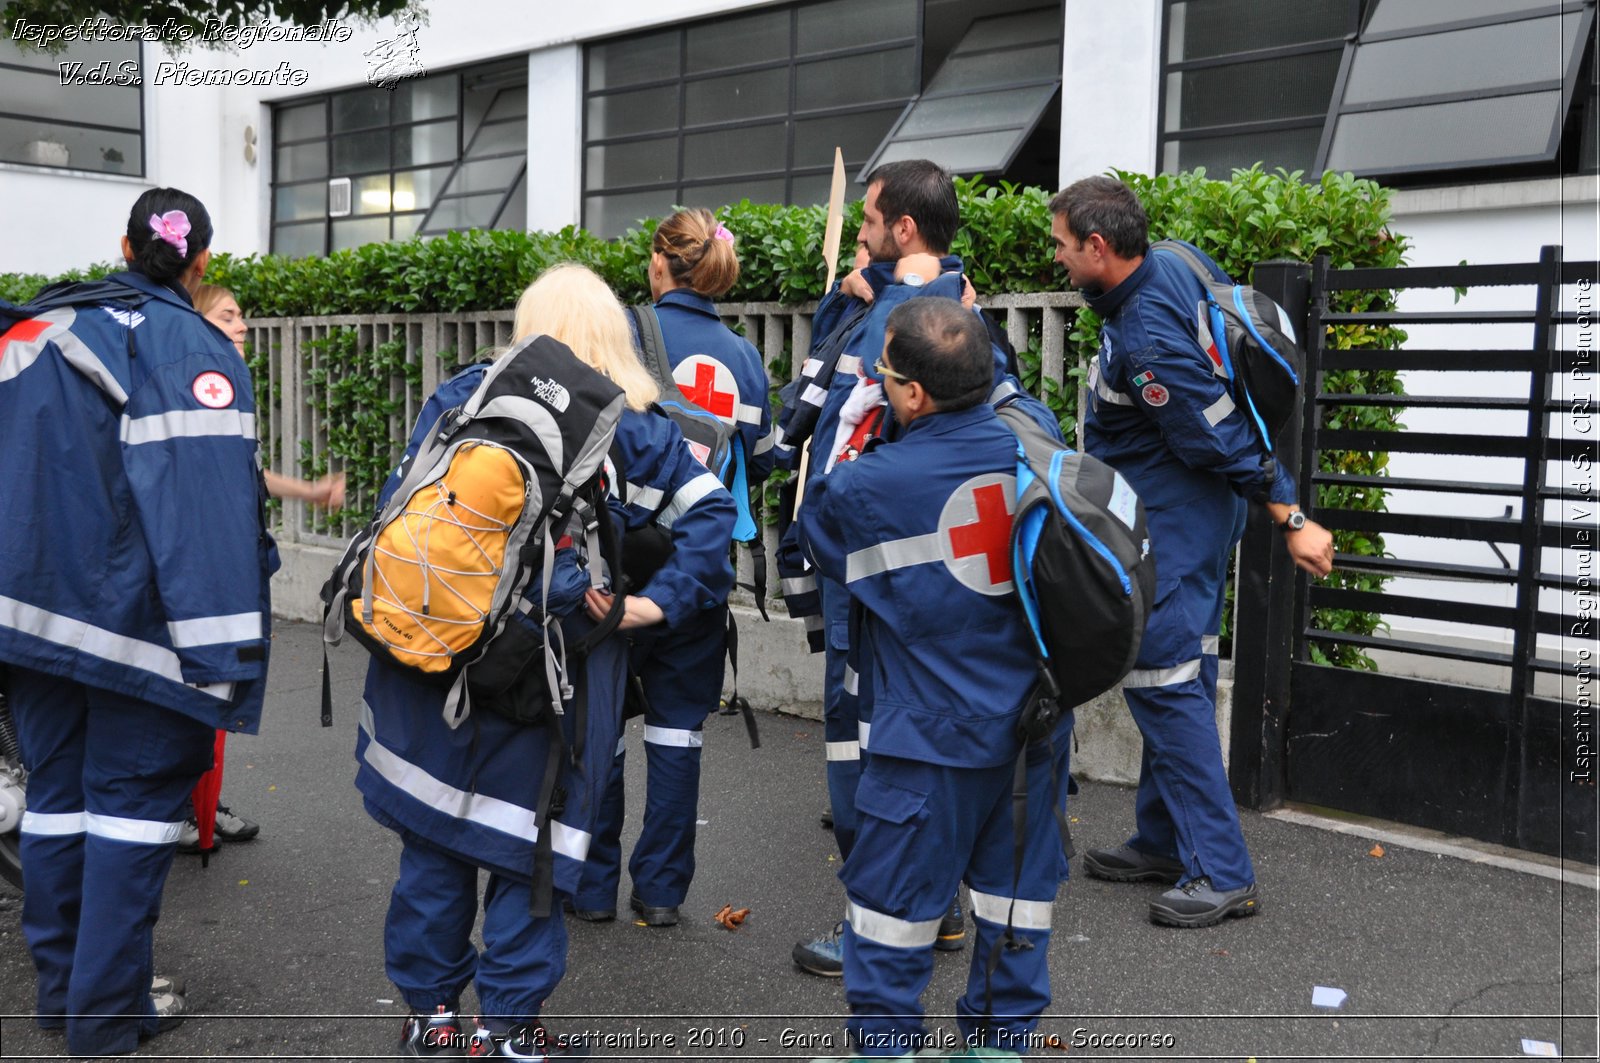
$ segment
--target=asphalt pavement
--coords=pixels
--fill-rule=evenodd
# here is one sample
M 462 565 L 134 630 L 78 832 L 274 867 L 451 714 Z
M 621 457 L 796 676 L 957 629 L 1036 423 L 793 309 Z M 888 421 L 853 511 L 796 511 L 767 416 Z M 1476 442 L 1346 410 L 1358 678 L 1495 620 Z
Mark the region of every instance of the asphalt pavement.
M 1050 955 L 1054 997 L 1030 1059 L 1328 1060 L 1520 1059 L 1548 1044 L 1569 1060 L 1597 1058 L 1597 893 L 1586 886 L 1246 812 L 1243 821 L 1262 889 L 1261 914 L 1199 931 L 1150 925 L 1145 908 L 1160 886 L 1106 884 L 1075 873 L 1057 897 Z M 141 1047 L 140 1057 L 198 1059 L 379 1059 L 395 1054 L 404 1007 L 384 972 L 381 928 L 400 850 L 393 836 L 366 817 L 352 783 L 354 731 L 365 654 L 349 644 L 334 653 L 335 727 L 318 726 L 320 642 L 311 624 L 278 624 L 263 734 L 230 739 L 224 801 L 263 825 L 258 840 L 224 847 L 205 868 L 197 857 L 178 856 L 156 933 L 157 969 L 186 978 L 192 1019 Z M 707 722 L 697 874 L 677 928 L 571 923 L 568 974 L 544 1012 L 553 1030 L 588 1034 L 598 1059 L 803 1059 L 842 1053 L 844 1003 L 841 983 L 800 973 L 790 961 L 791 946 L 832 926 L 844 908 L 832 841 L 817 819 L 826 804 L 822 730 L 814 721 L 762 713 L 760 749 L 750 750 L 740 719 L 716 715 Z M 0 1059 L 62 1058 L 65 1041 L 32 1024 L 33 972 L 19 929 L 19 896 L 0 884 Z M 1070 807 L 1079 848 L 1122 841 L 1131 823 L 1132 792 L 1088 783 Z M 940 954 L 925 1002 L 934 1028 L 949 1031 L 972 954 Z M 740 929 L 727 931 L 712 918 L 725 905 L 752 910 Z M 640 807 L 643 757 L 630 756 L 630 805 Z M 1313 1005 L 1318 987 L 1344 1002 L 1336 1008 Z

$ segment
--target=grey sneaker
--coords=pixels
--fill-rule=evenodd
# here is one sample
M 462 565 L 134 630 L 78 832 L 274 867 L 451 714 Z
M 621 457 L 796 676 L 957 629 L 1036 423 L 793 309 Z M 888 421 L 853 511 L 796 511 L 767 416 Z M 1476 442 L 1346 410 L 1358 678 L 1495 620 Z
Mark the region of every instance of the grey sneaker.
M 176 1028 L 182 1024 L 187 1015 L 187 1005 L 185 996 L 176 993 L 166 992 L 162 993 L 152 993 L 151 997 L 157 1021 L 157 1033 L 164 1033 Z
M 229 842 L 240 842 L 255 838 L 260 833 L 260 825 L 234 813 L 227 806 L 219 804 L 216 809 L 215 836 Z
M 1234 890 L 1216 891 L 1208 877 L 1199 877 L 1164 893 L 1149 905 L 1150 920 L 1158 924 L 1187 928 L 1198 928 L 1212 926 L 1229 917 L 1240 918 L 1255 915 L 1258 909 L 1258 892 L 1254 883 Z
M 177 844 L 177 851 L 186 854 L 196 854 L 200 852 L 199 830 L 196 819 L 192 816 L 186 819 L 181 829 Z M 213 845 L 215 846 L 217 840 L 214 836 Z
M 150 992 L 152 996 L 168 993 L 183 996 L 186 992 L 186 982 L 182 977 L 157 975 L 152 978 Z
M 844 925 L 841 921 L 828 933 L 809 942 L 802 942 L 795 945 L 792 951 L 792 959 L 803 971 L 826 977 L 841 977 L 843 972 L 842 957 L 842 934 Z
M 434 1014 L 424 1014 L 413 1011 L 407 1017 L 402 1028 L 401 1051 L 403 1055 L 422 1058 L 466 1058 L 472 1043 L 472 1035 L 466 1034 L 458 1015 L 441 1005 Z
M 1083 859 L 1083 869 L 1092 877 L 1115 882 L 1153 881 L 1174 884 L 1178 882 L 1186 867 L 1175 859 L 1142 852 L 1124 843 L 1114 848 L 1106 849 L 1091 849 L 1085 852 Z

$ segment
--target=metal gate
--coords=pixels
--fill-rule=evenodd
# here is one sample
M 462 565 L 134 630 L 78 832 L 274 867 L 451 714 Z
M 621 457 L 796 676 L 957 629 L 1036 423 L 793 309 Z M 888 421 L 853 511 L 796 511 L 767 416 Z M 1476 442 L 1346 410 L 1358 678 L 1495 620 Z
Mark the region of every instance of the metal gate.
M 1270 807 L 1287 800 L 1377 817 L 1596 864 L 1595 638 L 1596 428 L 1591 404 L 1596 376 L 1595 263 L 1563 263 L 1560 248 L 1545 247 L 1538 263 L 1437 268 L 1331 269 L 1328 263 L 1258 265 L 1254 282 L 1304 323 L 1308 361 L 1300 423 L 1286 430 L 1282 458 L 1296 468 L 1312 517 L 1332 529 L 1385 537 L 1383 557 L 1336 556 L 1336 567 L 1389 577 L 1379 590 L 1353 590 L 1313 583 L 1295 571 L 1269 522 L 1256 512 L 1246 533 L 1239 572 L 1231 765 L 1236 797 L 1249 807 Z M 1330 371 L 1379 367 L 1428 374 L 1425 395 L 1330 395 L 1323 386 Z M 1407 420 L 1450 419 L 1420 430 L 1372 431 L 1328 427 L 1330 412 L 1355 405 L 1405 407 Z M 1341 311 L 1339 292 L 1437 289 L 1444 308 L 1361 313 Z M 1333 329 L 1362 325 L 1400 325 L 1413 335 L 1400 350 L 1335 350 Z M 1392 626 L 1388 637 L 1353 635 L 1319 628 L 1313 610 L 1320 608 L 1381 613 Z M 1379 485 L 1388 492 L 1388 512 L 1317 506 L 1319 488 Z M 1352 643 L 1379 659 L 1377 672 L 1313 664 L 1312 645 Z M 1382 478 L 1322 470 L 1350 451 L 1388 453 L 1402 470 Z M 1450 291 L 1494 289 L 1488 298 L 1509 308 L 1467 310 L 1449 301 Z

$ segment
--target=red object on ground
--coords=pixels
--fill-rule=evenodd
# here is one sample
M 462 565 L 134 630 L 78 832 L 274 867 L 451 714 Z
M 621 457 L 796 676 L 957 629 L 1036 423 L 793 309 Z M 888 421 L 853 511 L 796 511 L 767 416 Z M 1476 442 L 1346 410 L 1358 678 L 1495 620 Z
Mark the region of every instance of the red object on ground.
M 215 739 L 213 767 L 201 775 L 192 793 L 191 798 L 199 833 L 199 845 L 203 867 L 208 864 L 209 856 L 215 849 L 215 822 L 222 784 L 227 731 L 217 730 Z

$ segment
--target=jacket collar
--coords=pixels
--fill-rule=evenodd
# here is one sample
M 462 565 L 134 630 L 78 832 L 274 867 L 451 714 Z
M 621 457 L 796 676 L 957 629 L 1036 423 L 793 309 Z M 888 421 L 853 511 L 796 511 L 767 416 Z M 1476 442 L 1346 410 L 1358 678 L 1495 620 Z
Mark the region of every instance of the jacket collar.
M 108 279 L 117 281 L 139 290 L 151 296 L 172 304 L 194 310 L 193 301 L 187 290 L 175 283 L 168 285 L 157 282 L 145 275 L 134 271 L 124 271 L 109 275 Z
M 895 283 L 894 276 L 897 262 L 873 262 L 863 271 L 863 275 L 875 294 L 881 294 L 883 289 Z M 963 268 L 962 260 L 956 255 L 941 256 L 941 273 L 960 272 Z M 925 283 L 935 278 L 924 278 Z
M 901 438 L 907 438 L 914 433 L 926 433 L 934 435 L 941 435 L 960 430 L 968 425 L 993 418 L 995 413 L 987 401 L 981 401 L 974 406 L 959 411 L 933 413 L 916 419 L 905 430 Z
M 1130 275 L 1114 288 L 1107 292 L 1085 292 L 1086 301 L 1091 309 L 1104 320 L 1112 316 L 1129 297 L 1151 279 L 1155 268 L 1153 255 L 1147 251 L 1140 263 Z
M 712 300 L 687 288 L 676 288 L 665 293 L 654 303 L 658 307 L 670 305 L 700 312 L 714 318 L 719 316 Z

